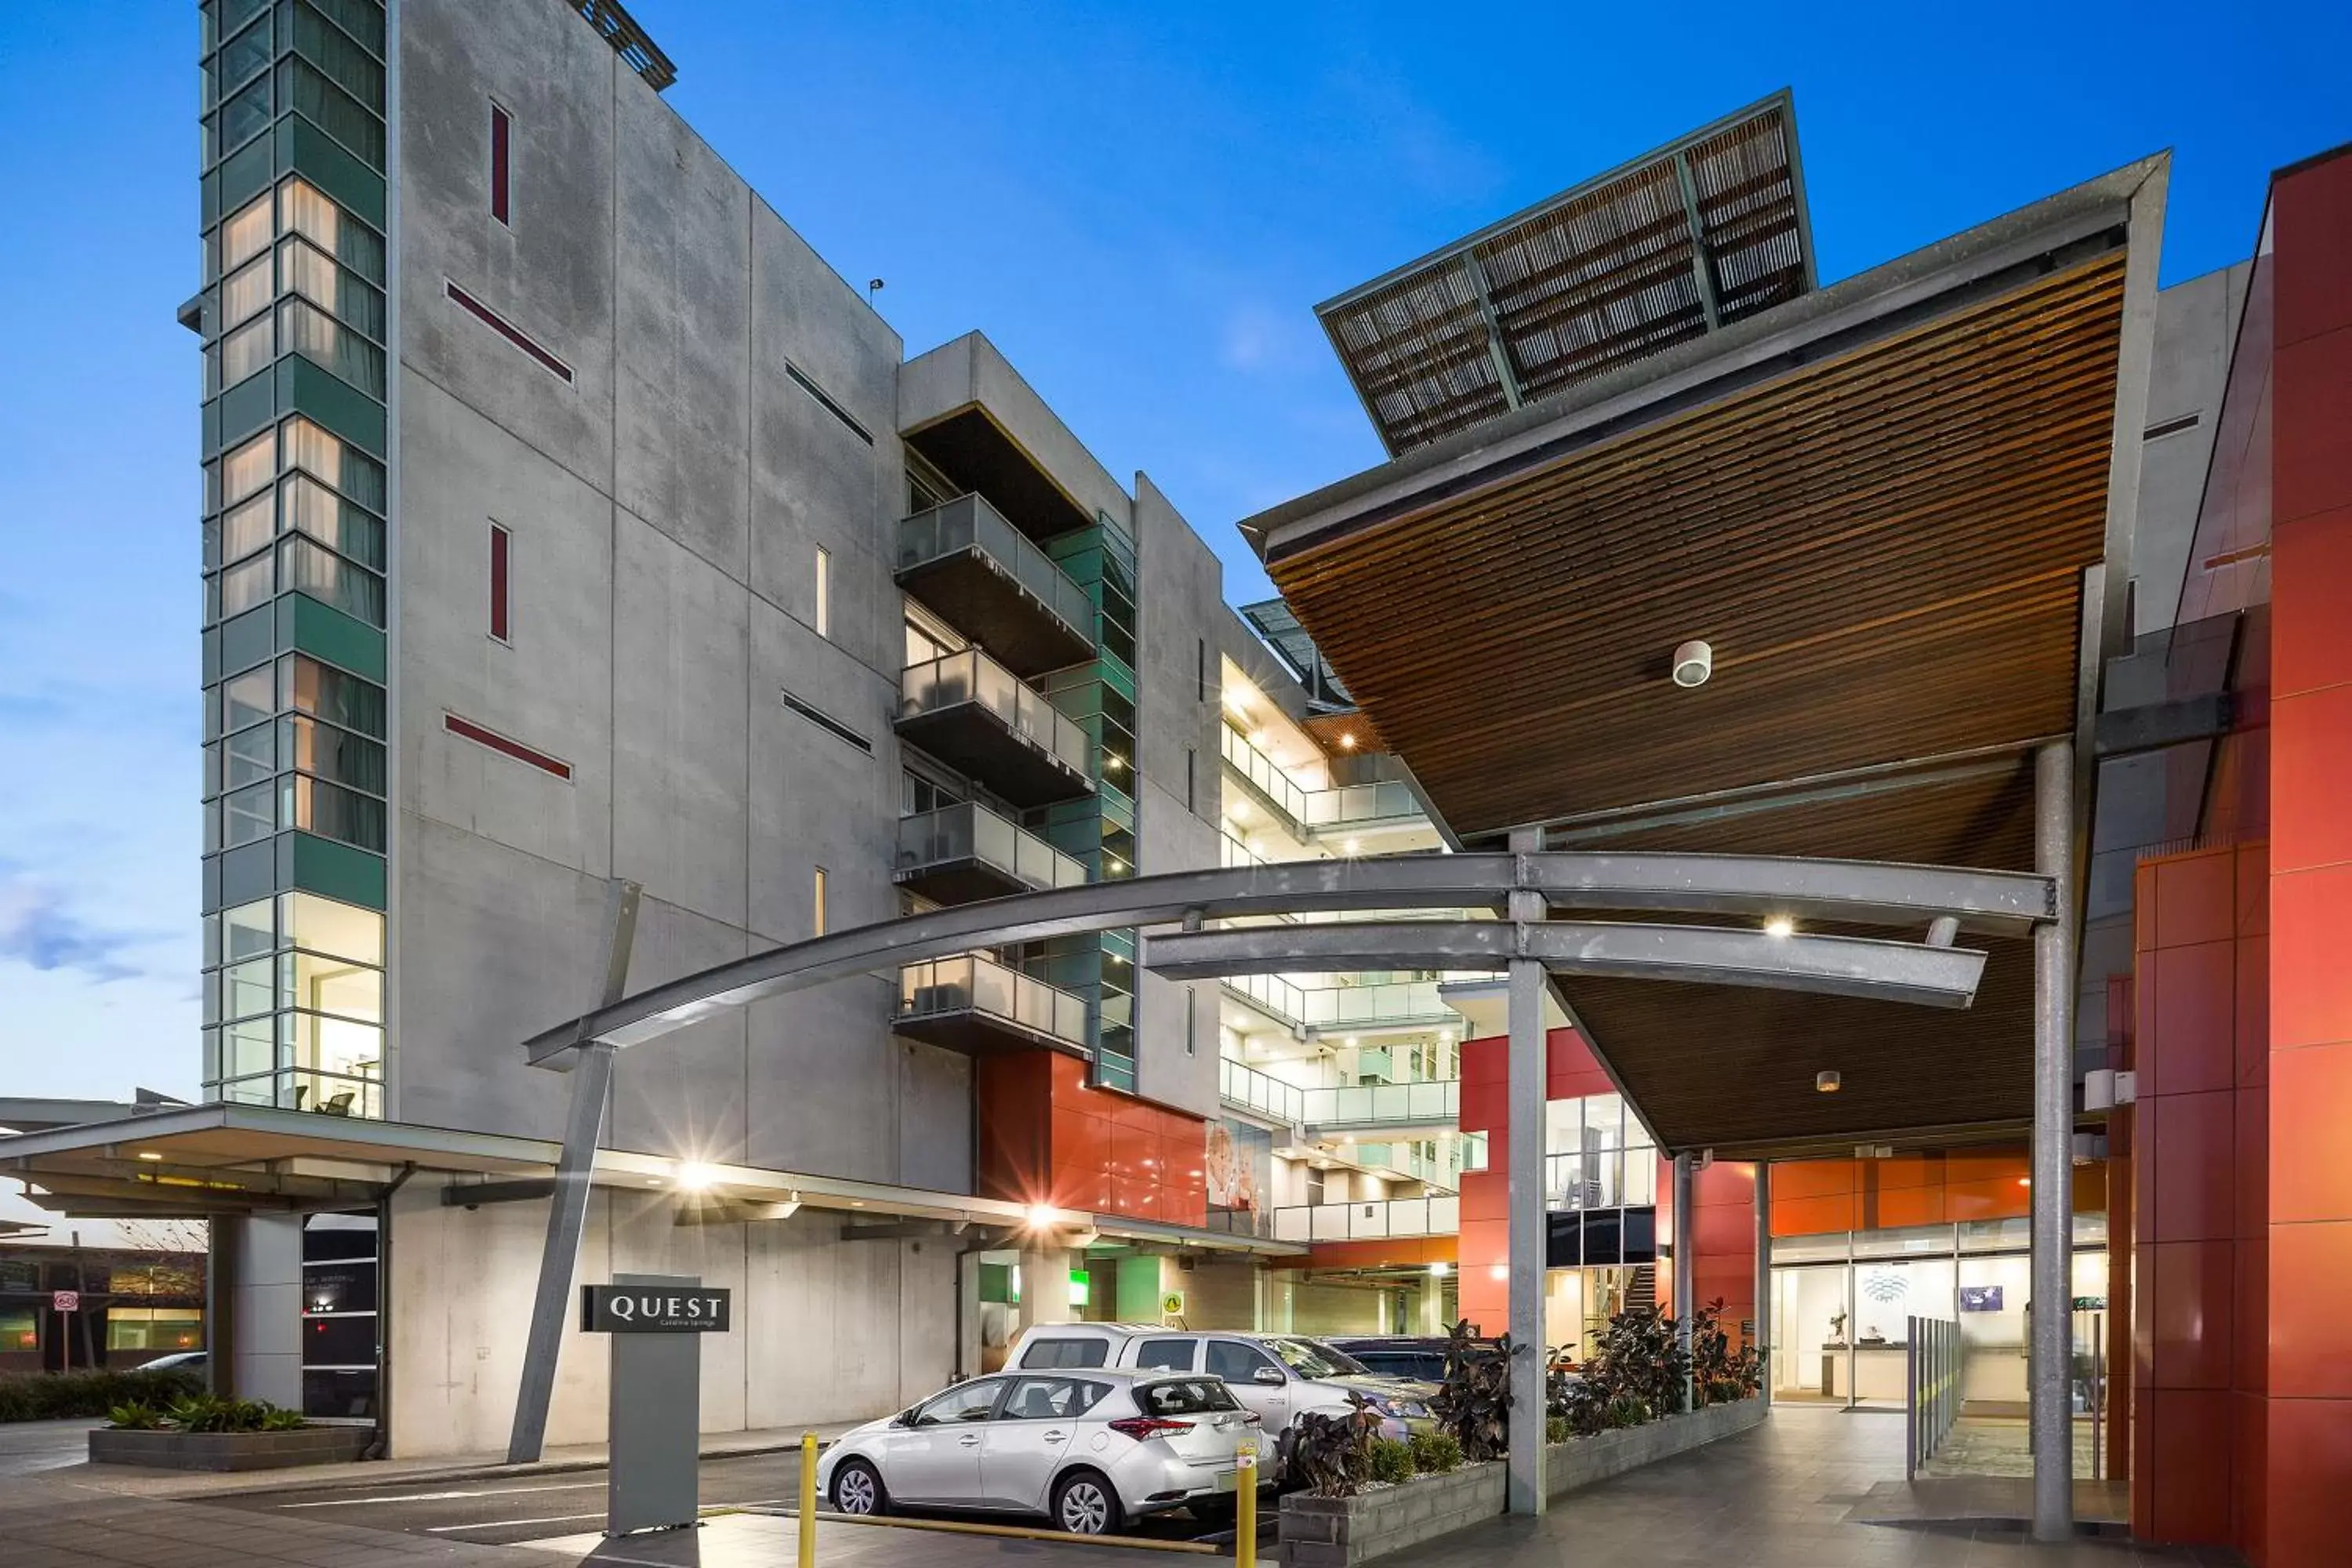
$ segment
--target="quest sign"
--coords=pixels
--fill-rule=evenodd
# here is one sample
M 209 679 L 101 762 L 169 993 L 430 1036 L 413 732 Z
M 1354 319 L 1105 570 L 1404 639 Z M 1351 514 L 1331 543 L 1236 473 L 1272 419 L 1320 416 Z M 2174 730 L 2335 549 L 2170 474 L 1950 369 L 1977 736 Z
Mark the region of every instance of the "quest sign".
M 730 1331 L 730 1290 L 724 1288 L 609 1284 L 589 1284 L 582 1287 L 582 1331 L 601 1333 L 689 1333 Z

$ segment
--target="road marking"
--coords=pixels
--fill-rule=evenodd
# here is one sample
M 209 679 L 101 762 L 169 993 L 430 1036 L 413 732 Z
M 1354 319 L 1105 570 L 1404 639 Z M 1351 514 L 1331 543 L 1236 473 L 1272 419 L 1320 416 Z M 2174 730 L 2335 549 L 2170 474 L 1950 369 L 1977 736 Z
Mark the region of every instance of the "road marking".
M 607 1482 L 600 1481 L 542 1486 L 441 1491 L 388 1497 L 352 1498 L 281 1504 L 280 1509 L 303 1509 L 341 1506 L 356 1506 L 375 1503 L 387 1504 L 457 1500 L 522 1493 L 545 1492 L 603 1487 Z
M 505 1528 L 604 1518 L 604 1514 L 600 1512 L 575 1515 L 488 1521 L 433 1527 L 427 1527 L 427 1533 L 443 1533 L 465 1531 Z

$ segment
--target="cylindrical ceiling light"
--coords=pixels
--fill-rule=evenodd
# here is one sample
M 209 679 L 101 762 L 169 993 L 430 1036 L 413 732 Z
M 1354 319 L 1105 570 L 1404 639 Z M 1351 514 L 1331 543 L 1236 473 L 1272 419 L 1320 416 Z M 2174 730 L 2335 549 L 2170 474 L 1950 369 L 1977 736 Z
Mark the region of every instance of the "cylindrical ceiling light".
M 1817 1074 L 1815 1085 L 1817 1091 L 1822 1093 L 1837 1093 L 1842 1086 L 1842 1075 L 1837 1069 L 1825 1069 Z
M 1712 649 L 1706 641 L 1694 639 L 1681 643 L 1674 652 L 1672 661 L 1672 679 L 1676 686 L 1686 689 L 1695 689 L 1706 683 L 1712 672 Z

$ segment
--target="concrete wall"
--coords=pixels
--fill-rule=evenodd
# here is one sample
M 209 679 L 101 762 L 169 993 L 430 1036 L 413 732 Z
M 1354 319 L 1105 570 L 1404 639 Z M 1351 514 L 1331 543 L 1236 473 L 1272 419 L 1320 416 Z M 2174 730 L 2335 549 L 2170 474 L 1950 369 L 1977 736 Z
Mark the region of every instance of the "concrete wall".
M 225 1343 L 229 1374 L 225 1393 L 299 1410 L 303 1405 L 301 1329 L 301 1215 L 271 1215 L 216 1222 L 211 1260 L 215 1300 L 220 1303 L 226 1333 L 215 1333 L 215 1346 Z
M 675 1226 L 666 1195 L 599 1193 L 593 1199 L 579 1273 L 584 1279 L 637 1271 L 691 1275 L 735 1292 L 734 1331 L 701 1339 L 701 1429 L 720 1433 L 866 1418 L 898 1408 L 947 1384 L 952 1368 L 955 1255 L 950 1240 L 843 1241 L 835 1216 L 808 1208 L 786 1221 L 747 1226 Z M 414 1182 L 395 1198 L 389 1353 L 394 1455 L 403 1458 L 502 1451 L 511 1419 L 546 1209 L 543 1203 L 491 1204 L 474 1210 L 443 1205 L 439 1183 Z M 550 1445 L 603 1441 L 606 1433 L 606 1343 L 567 1323 L 547 1433 Z
M 899 339 L 667 105 L 556 0 L 480 7 L 422 0 L 404 10 L 399 245 L 402 297 L 398 841 L 395 857 L 397 1117 L 446 1126 L 553 1135 L 564 1099 L 520 1060 L 517 1041 L 596 1000 L 604 879 L 631 878 L 646 889 L 629 984 L 636 989 L 812 934 L 814 872 L 824 868 L 832 926 L 889 917 L 898 769 L 890 728 L 903 645 L 887 552 L 904 484 L 896 427 Z M 962 1190 L 970 1182 L 967 1063 L 889 1036 L 887 987 L 867 980 L 711 1019 L 621 1063 L 607 1141 L 638 1150 Z M 483 186 L 490 100 L 512 110 L 516 131 L 513 224 L 491 220 Z M 574 369 L 568 386 L 443 297 L 444 278 L 461 285 Z M 513 535 L 511 640 L 487 635 L 486 538 L 493 520 Z M 568 781 L 446 733 L 443 715 L 457 714 L 569 764 Z M 786 690 L 866 739 L 868 755 L 783 706 Z M 830 555 L 829 636 L 815 630 L 814 560 Z M 862 438 L 793 379 L 819 384 L 874 437 Z

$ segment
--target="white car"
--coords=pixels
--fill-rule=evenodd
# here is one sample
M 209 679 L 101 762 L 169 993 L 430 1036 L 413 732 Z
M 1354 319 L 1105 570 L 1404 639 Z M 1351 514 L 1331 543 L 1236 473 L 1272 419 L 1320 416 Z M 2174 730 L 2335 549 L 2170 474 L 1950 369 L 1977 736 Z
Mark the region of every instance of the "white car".
M 828 1447 L 818 1464 L 818 1489 L 840 1514 L 872 1516 L 894 1505 L 1044 1514 L 1061 1529 L 1078 1534 L 1115 1533 L 1138 1516 L 1190 1505 L 1199 1513 L 1222 1518 L 1234 1507 L 1240 1451 L 1260 1441 L 1260 1423 L 1216 1377 L 1121 1370 L 999 1374 L 965 1382 L 898 1415 L 855 1428 Z

